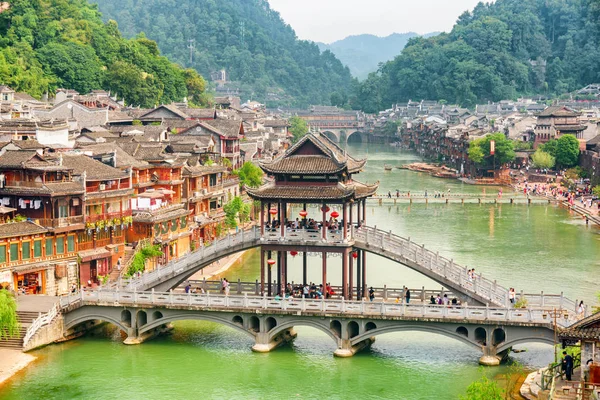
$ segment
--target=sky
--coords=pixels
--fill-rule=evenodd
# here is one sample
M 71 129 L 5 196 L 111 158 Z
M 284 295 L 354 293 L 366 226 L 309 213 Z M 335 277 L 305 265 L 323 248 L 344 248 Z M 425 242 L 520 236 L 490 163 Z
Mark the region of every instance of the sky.
M 464 11 L 473 9 L 480 0 L 298 0 L 269 0 L 271 7 L 280 13 L 282 17 L 296 32 L 297 36 L 301 39 L 327 43 L 342 39 L 348 36 L 367 33 L 379 36 L 386 36 L 393 33 L 415 32 L 421 34 L 439 31 L 450 31 L 456 20 Z

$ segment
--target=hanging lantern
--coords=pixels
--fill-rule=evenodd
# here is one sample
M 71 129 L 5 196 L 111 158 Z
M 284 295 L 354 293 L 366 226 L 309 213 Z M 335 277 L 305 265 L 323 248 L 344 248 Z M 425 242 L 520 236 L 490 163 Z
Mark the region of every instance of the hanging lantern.
M 297 256 L 298 254 L 298 252 L 296 251 L 290 251 L 290 255 L 293 257 Z
M 325 206 L 321 208 L 321 211 L 326 212 L 326 213 L 330 211 L 330 208 L 327 206 Z
M 267 263 L 269 266 L 272 266 L 277 262 L 273 259 L 269 259 L 268 258 Z
M 271 208 L 269 211 L 270 214 L 274 216 L 277 215 L 278 212 L 276 208 Z
M 358 253 L 359 252 L 355 251 L 352 253 L 352 257 L 355 259 L 359 258 L 358 257 Z
M 339 216 L 339 213 L 337 211 L 333 211 L 331 214 L 331 217 L 336 218 L 340 217 Z
M 299 212 L 299 214 L 302 218 L 306 218 L 306 217 L 308 214 L 309 213 L 305 210 L 303 210 Z

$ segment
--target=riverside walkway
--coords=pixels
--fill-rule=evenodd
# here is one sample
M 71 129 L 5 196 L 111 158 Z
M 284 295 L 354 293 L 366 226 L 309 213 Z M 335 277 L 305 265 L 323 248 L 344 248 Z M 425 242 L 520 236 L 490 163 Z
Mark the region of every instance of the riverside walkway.
M 523 309 L 492 307 L 431 305 L 426 303 L 416 304 L 295 298 L 278 299 L 264 296 L 199 294 L 168 292 L 106 291 L 94 290 L 60 298 L 60 309 L 64 316 L 64 329 L 68 332 L 90 321 L 104 321 L 115 325 L 128 334 L 125 344 L 137 344 L 154 335 L 168 324 L 178 320 L 202 320 L 216 322 L 246 333 L 255 340 L 253 351 L 266 352 L 296 337 L 294 326 L 308 326 L 321 330 L 333 339 L 337 347 L 334 354 L 341 357 L 348 357 L 371 344 L 376 336 L 386 333 L 404 331 L 420 331 L 439 334 L 456 339 L 482 351 L 481 364 L 497 365 L 503 356 L 515 345 L 528 342 L 539 342 L 552 344 L 554 340 L 554 326 L 545 309 L 534 307 Z M 564 317 L 556 321 L 557 326 L 564 327 L 574 322 L 576 317 L 565 311 Z

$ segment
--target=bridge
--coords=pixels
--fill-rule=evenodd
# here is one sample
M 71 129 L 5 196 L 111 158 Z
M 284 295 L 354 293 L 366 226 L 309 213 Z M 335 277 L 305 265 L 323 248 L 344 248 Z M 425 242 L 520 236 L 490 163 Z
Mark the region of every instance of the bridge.
M 188 255 L 150 272 L 144 274 L 140 277 L 119 282 L 123 290 L 145 291 L 153 289 L 159 292 L 165 292 L 175 288 L 206 266 L 226 256 L 270 243 L 283 248 L 295 249 L 300 252 L 310 246 L 311 250 L 316 247 L 330 248 L 351 246 L 388 259 L 412 269 L 451 290 L 464 302 L 475 305 L 487 305 L 505 307 L 510 305 L 508 289 L 479 273 L 472 280 L 467 276 L 468 267 L 459 265 L 452 260 L 441 256 L 410 240 L 374 227 L 364 227 L 357 228 L 353 226 L 350 230 L 349 239 L 345 240 L 341 234 L 329 234 L 326 240 L 321 238 L 320 233 L 306 230 L 285 231 L 283 237 L 277 232 L 266 232 L 263 237 L 258 227 L 229 236 L 210 244 L 204 244 Z M 561 295 L 550 295 L 541 293 L 541 295 L 524 295 L 530 306 L 554 307 L 576 312 L 576 302 L 568 299 Z
M 244 332 L 255 340 L 254 351 L 266 352 L 295 337 L 294 326 L 310 326 L 326 333 L 336 344 L 335 356 L 348 357 L 371 344 L 377 335 L 397 331 L 420 331 L 436 333 L 454 338 L 482 351 L 481 364 L 497 365 L 513 345 L 526 342 L 553 343 L 555 328 L 549 314 L 560 310 L 559 326 L 568 326 L 576 321 L 576 302 L 559 295 L 521 293 L 518 297 L 527 299 L 527 308 L 515 309 L 510 302 L 507 289 L 480 274 L 470 279 L 466 268 L 405 238 L 371 227 L 351 226 L 347 235 L 340 233 L 326 233 L 324 238 L 320 231 L 298 230 L 267 231 L 263 233 L 256 227 L 202 246 L 184 257 L 134 279 L 125 280 L 99 291 L 86 291 L 60 299 L 60 308 L 64 321 L 64 331 L 67 337 L 97 321 L 110 322 L 127 334 L 126 344 L 140 343 L 164 329 L 173 321 L 190 319 L 217 322 Z M 268 244 L 285 250 L 316 251 L 348 246 L 381 256 L 419 272 L 436 282 L 461 299 L 461 305 L 444 306 L 428 304 L 423 300 L 410 304 L 389 303 L 385 301 L 373 302 L 338 299 L 307 299 L 270 297 L 266 295 L 263 282 L 244 286 L 239 283 L 233 295 L 180 293 L 174 290 L 202 268 L 228 255 Z
M 538 308 L 517 309 L 513 308 L 416 304 L 295 298 L 280 299 L 263 296 L 198 294 L 169 292 L 105 291 L 84 291 L 60 299 L 60 307 L 64 315 L 64 330 L 71 333 L 80 325 L 94 321 L 104 321 L 116 326 L 127 334 L 126 344 L 137 344 L 152 336 L 172 322 L 180 320 L 198 320 L 215 322 L 245 333 L 255 341 L 252 349 L 257 352 L 267 352 L 296 337 L 295 326 L 309 326 L 324 332 L 334 341 L 336 348 L 334 355 L 341 357 L 349 357 L 371 344 L 376 336 L 390 332 L 417 331 L 440 334 L 457 340 L 481 351 L 480 364 L 497 365 L 514 345 L 529 342 L 554 343 L 554 327 L 546 309 Z M 557 326 L 567 326 L 575 320 L 565 310 L 565 318 L 557 320 Z

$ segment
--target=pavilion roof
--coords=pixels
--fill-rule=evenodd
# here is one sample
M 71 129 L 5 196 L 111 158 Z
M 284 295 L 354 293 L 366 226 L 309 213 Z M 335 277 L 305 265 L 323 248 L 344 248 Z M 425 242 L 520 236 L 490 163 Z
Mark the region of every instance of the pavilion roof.
M 349 173 L 355 173 L 360 171 L 366 163 L 366 159 L 362 160 L 358 160 L 349 155 L 333 142 L 325 136 L 318 133 L 309 133 L 302 138 L 294 145 L 290 148 L 280 157 L 270 162 L 262 162 L 260 165 L 265 172 L 272 174 L 276 173 L 291 174 L 335 174 L 347 169 Z
M 274 182 L 268 183 L 258 188 L 252 188 L 246 187 L 246 191 L 250 197 L 261 200 L 276 199 L 307 201 L 316 201 L 337 200 L 342 201 L 352 199 L 362 199 L 374 195 L 379 186 L 379 182 L 372 185 L 365 184 L 357 181 L 352 181 L 346 184 L 340 183 L 333 185 L 288 185 L 278 185 Z

